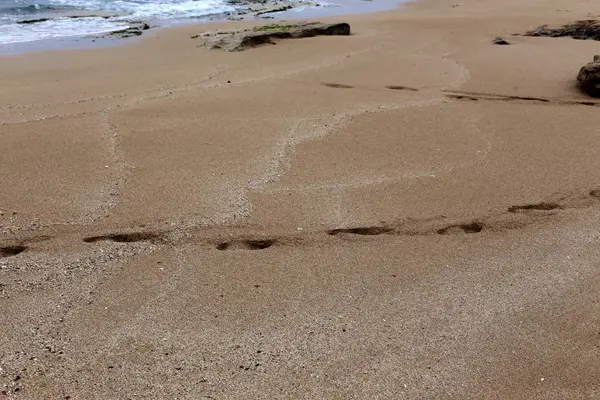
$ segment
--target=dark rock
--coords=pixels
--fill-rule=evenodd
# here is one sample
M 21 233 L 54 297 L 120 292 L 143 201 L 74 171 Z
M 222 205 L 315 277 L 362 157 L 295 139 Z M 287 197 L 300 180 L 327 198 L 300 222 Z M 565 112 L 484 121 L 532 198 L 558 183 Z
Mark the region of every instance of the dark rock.
M 583 91 L 594 97 L 600 97 L 600 55 L 594 55 L 594 61 L 587 64 L 582 67 L 579 72 L 577 78 L 579 84 Z
M 534 30 L 525 33 L 525 36 L 540 37 L 571 37 L 580 40 L 600 40 L 600 21 L 592 20 L 584 20 L 582 21 L 578 21 L 572 24 L 565 25 L 559 28 L 549 28 L 545 25 L 539 27 Z
M 32 24 L 36 23 L 45 22 L 50 20 L 50 18 L 40 18 L 38 19 L 34 19 L 17 21 L 18 24 Z
M 70 14 L 60 15 L 50 18 L 46 18 L 30 19 L 17 21 L 18 24 L 31 24 L 44 22 L 52 20 L 57 20 L 65 18 L 72 19 L 94 18 L 98 18 L 107 19 L 114 17 L 122 16 L 122 14 L 117 14 L 111 13 L 107 14 L 83 13 L 79 13 L 75 14 Z
M 89 15 L 67 15 L 66 18 L 76 19 L 79 18 L 98 18 L 109 19 L 109 18 L 118 16 L 120 15 L 97 15 L 91 14 Z
M 270 13 L 287 11 L 288 10 L 293 8 L 293 6 L 291 5 L 285 5 L 283 6 L 270 9 L 264 11 L 260 11 L 255 14 L 256 17 L 266 14 Z
M 504 39 L 499 37 L 498 37 L 494 39 L 492 43 L 496 45 L 509 45 L 512 43 L 510 43 Z
M 346 23 L 327 24 L 316 22 L 316 23 L 281 25 L 277 24 L 260 26 L 249 30 L 245 30 L 234 32 L 219 32 L 195 36 L 205 38 L 205 45 L 215 49 L 219 48 L 227 51 L 240 51 L 263 44 L 275 44 L 274 39 L 291 39 L 304 38 L 325 35 L 350 35 L 350 25 Z
M 126 38 L 138 36 L 142 35 L 143 31 L 150 29 L 149 25 L 145 23 L 137 23 L 128 28 L 121 30 L 119 30 L 108 33 L 108 36 L 119 38 Z

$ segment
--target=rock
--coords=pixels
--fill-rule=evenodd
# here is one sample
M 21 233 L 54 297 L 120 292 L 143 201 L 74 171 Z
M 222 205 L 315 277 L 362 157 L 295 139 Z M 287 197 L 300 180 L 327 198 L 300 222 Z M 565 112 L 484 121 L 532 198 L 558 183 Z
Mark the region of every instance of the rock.
M 498 37 L 494 39 L 492 43 L 496 45 L 509 45 L 512 43 L 510 43 L 504 39 L 499 37 Z
M 64 18 L 73 19 L 94 18 L 98 18 L 107 19 L 122 16 L 126 14 L 118 13 L 107 13 L 99 12 L 101 13 L 88 12 L 90 13 L 82 12 L 76 13 L 60 13 L 57 15 L 52 17 L 22 20 L 17 21 L 18 24 L 32 24 L 55 20 L 66 19 Z
M 297 24 L 286 25 L 278 24 L 259 26 L 252 29 L 237 31 L 225 31 L 193 36 L 193 38 L 200 37 L 204 39 L 204 44 L 209 47 L 215 49 L 222 49 L 226 51 L 240 51 L 263 44 L 276 44 L 272 39 L 291 39 L 304 38 L 325 35 L 350 35 L 350 25 L 346 23 L 327 24 L 316 22 L 315 23 Z
M 550 29 L 545 25 L 541 26 L 532 31 L 525 33 L 525 36 L 529 36 L 538 37 L 542 36 L 549 37 L 570 37 L 581 40 L 600 40 L 600 21 L 592 20 L 581 20 L 583 21 L 578 21 L 572 24 L 565 25 L 559 28 Z
M 260 11 L 254 14 L 257 16 L 257 17 L 265 14 L 277 12 L 281 12 L 286 11 L 293 8 L 293 6 L 291 5 L 283 5 L 285 6 L 275 7 L 277 8 L 268 9 L 264 11 Z
M 45 22 L 51 20 L 50 18 L 38 18 L 40 19 L 35 19 L 23 20 L 17 21 L 17 24 L 31 24 Z
M 108 36 L 120 38 L 127 38 L 142 35 L 143 31 L 150 29 L 149 25 L 145 23 L 140 22 L 133 24 L 128 28 L 111 32 L 106 35 Z
M 594 97 L 600 97 L 600 55 L 594 55 L 594 61 L 587 64 L 582 67 L 579 72 L 577 78 L 579 84 L 583 91 Z

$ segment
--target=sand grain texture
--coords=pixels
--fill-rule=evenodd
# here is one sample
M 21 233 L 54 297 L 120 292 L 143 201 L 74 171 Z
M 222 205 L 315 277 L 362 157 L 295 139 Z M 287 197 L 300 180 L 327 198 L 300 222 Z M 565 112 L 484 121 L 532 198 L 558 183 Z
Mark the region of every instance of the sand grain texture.
M 416 399 L 431 398 L 590 399 L 600 397 L 600 251 L 600 168 L 598 128 L 600 104 L 577 91 L 576 72 L 598 52 L 594 41 L 515 36 L 544 24 L 561 25 L 600 14 L 600 8 L 588 1 L 424 1 L 391 12 L 322 20 L 350 22 L 353 35 L 287 41 L 241 53 L 213 52 L 189 38 L 202 30 L 252 26 L 252 22 L 187 26 L 155 31 L 132 45 L 87 50 L 24 54 L 2 58 L 0 70 L 0 313 L 3 317 L 0 345 L 0 398 L 39 399 Z M 495 37 L 510 37 L 510 47 L 491 44 Z

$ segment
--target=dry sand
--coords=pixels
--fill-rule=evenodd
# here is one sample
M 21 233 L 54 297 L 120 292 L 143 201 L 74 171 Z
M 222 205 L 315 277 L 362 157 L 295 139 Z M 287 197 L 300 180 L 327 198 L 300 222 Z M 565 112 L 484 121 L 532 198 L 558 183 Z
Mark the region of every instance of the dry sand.
M 422 0 L 392 12 L 337 18 L 351 23 L 354 36 L 292 40 L 239 53 L 207 50 L 189 36 L 219 25 L 188 26 L 157 31 L 131 45 L 78 51 L 60 51 L 4 57 L 0 62 L 0 304 L 2 327 L 0 334 L 0 398 L 57 399 L 600 399 L 600 191 L 599 110 L 573 86 L 578 68 L 599 51 L 597 42 L 513 36 L 543 24 L 560 24 L 600 14 L 600 6 L 594 1 Z M 510 40 L 511 47 L 490 44 L 497 35 Z

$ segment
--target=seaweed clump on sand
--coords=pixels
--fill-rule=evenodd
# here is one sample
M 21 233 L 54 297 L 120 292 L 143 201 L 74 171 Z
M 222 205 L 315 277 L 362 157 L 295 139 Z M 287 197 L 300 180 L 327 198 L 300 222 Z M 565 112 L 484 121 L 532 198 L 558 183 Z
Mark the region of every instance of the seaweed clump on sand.
M 580 40 L 600 40 L 600 21 L 594 20 L 583 20 L 568 24 L 558 28 L 550 28 L 546 25 L 541 26 L 531 31 L 525 33 L 524 36 L 539 37 L 569 37 Z

